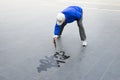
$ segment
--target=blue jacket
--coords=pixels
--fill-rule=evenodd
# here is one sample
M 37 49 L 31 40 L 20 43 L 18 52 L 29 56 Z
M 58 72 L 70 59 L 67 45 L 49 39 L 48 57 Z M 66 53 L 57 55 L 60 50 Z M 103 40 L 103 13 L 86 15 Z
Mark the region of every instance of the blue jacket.
M 82 8 L 81 8 L 77 6 L 70 6 L 68 7 L 62 11 L 61 11 L 65 16 L 65 23 L 70 23 L 76 20 L 82 19 L 81 18 L 83 13 Z M 57 25 L 57 23 L 55 24 L 54 35 L 59 35 L 60 33 L 60 25 Z

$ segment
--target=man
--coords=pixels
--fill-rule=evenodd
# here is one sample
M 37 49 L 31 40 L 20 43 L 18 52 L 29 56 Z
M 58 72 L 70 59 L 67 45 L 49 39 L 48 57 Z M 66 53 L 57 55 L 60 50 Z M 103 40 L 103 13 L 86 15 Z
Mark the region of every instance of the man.
M 64 28 L 67 23 L 72 23 L 73 21 L 77 21 L 78 26 L 79 30 L 80 37 L 82 42 L 83 47 L 85 47 L 87 44 L 86 40 L 86 36 L 84 28 L 82 23 L 83 11 L 81 7 L 77 6 L 70 6 L 68 7 L 59 13 L 58 12 L 57 19 L 54 30 L 54 34 L 53 41 L 55 45 L 57 39 L 60 38 L 61 35 Z

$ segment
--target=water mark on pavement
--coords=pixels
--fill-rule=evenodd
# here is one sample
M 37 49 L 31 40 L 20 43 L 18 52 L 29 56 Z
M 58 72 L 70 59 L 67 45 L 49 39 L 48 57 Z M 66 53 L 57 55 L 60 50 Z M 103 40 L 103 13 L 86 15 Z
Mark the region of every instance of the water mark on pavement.
M 43 71 L 47 71 L 49 67 L 50 68 L 55 67 L 60 67 L 63 62 L 64 64 L 69 57 L 70 59 L 70 56 L 65 55 L 65 52 L 63 51 L 58 51 L 60 52 L 55 52 L 55 54 L 51 56 L 45 56 L 45 58 L 44 59 L 40 59 L 39 63 L 40 61 L 40 63 L 38 67 L 37 66 L 37 70 L 39 73 Z

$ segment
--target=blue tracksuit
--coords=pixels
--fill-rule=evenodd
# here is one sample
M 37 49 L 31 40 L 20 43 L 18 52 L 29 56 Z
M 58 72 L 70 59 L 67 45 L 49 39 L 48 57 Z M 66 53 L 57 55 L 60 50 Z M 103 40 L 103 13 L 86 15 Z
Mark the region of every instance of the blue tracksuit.
M 81 10 L 83 9 L 77 6 L 70 6 L 68 7 L 61 12 L 65 15 L 65 23 L 70 23 L 76 20 L 77 20 L 81 19 L 83 11 Z M 59 35 L 60 33 L 60 29 L 61 29 L 60 25 L 57 25 L 57 23 L 55 24 L 54 35 Z

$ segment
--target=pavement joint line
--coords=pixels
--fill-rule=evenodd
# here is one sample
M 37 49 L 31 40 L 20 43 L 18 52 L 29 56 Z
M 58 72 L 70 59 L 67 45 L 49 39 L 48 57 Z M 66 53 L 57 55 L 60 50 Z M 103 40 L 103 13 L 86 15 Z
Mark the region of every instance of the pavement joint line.
M 111 62 L 109 64 L 106 69 L 103 73 L 99 80 L 103 80 L 104 77 L 106 73 L 110 68 L 110 67 L 116 59 L 117 57 L 117 53 L 113 58 Z
M 81 1 L 67 1 L 67 2 L 80 3 L 89 4 L 102 5 L 109 5 L 116 6 L 120 6 L 120 5 L 119 1 L 118 3 L 109 3 L 97 2 L 93 2 Z
M 77 3 L 88 4 L 99 5 L 103 5 L 112 6 L 110 5 L 118 7 L 120 6 L 120 3 L 114 3 L 114 5 L 111 3 L 103 3 L 99 2 L 101 3 L 95 2 L 88 2 L 84 1 L 86 2 L 80 1 L 67 1 L 68 2 Z M 107 11 L 120 11 L 120 9 L 110 9 L 98 8 L 88 8 L 88 7 L 85 9 L 94 9 L 98 10 L 96 9 Z M 65 4 L 67 2 L 65 1 L 64 1 Z M 61 0 L 60 2 L 62 2 Z
M 93 9 L 106 11 L 113 11 L 120 12 L 120 10 L 116 9 L 109 9 L 97 8 L 91 8 L 85 7 L 85 9 Z
M 90 69 L 86 72 L 87 73 L 83 75 L 83 79 L 82 80 L 86 77 L 89 73 L 95 66 L 100 60 L 98 61 L 94 64 L 93 64 L 91 68 L 90 66 Z
M 91 68 L 90 66 L 90 68 L 83 77 L 83 79 L 82 80 L 86 77 L 89 73 L 95 66 L 97 64 L 103 59 L 105 59 L 103 58 L 107 55 L 105 55 L 100 58 L 102 59 L 100 59 L 96 62 L 95 62 L 94 66 L 93 64 Z

